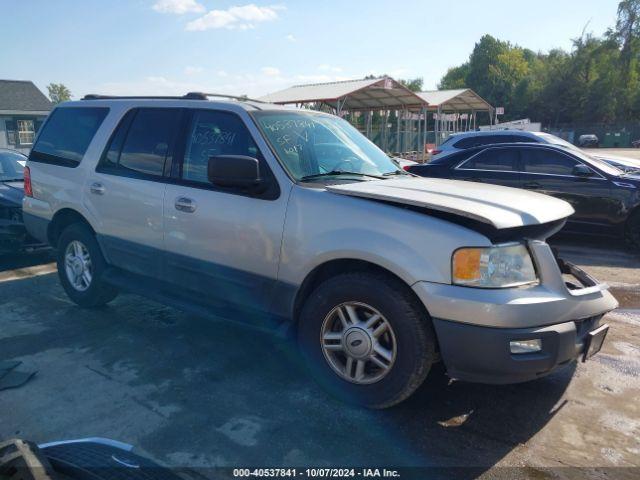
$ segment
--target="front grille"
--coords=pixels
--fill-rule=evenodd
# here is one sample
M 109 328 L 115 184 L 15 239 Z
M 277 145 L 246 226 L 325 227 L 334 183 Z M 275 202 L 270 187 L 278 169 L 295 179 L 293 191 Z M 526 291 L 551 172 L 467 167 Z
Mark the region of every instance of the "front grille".
M 578 320 L 574 322 L 576 326 L 576 337 L 580 342 L 586 334 L 591 331 L 595 329 L 598 325 L 603 315 L 596 315 L 598 316 L 589 317 L 582 320 Z

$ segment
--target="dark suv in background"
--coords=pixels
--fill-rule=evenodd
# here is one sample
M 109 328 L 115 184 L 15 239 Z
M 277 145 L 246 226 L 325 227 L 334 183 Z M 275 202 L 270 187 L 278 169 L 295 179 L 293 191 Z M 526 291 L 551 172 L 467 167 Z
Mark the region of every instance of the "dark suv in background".
M 559 197 L 571 203 L 575 211 L 566 224 L 565 230 L 583 234 L 624 237 L 633 247 L 640 250 L 640 172 L 624 172 L 599 159 L 587 155 L 576 149 L 571 151 L 558 146 L 528 143 L 507 143 L 495 145 L 486 145 L 470 148 L 433 160 L 428 164 L 416 165 L 406 169 L 411 173 L 427 177 L 445 178 L 481 182 L 531 190 Z

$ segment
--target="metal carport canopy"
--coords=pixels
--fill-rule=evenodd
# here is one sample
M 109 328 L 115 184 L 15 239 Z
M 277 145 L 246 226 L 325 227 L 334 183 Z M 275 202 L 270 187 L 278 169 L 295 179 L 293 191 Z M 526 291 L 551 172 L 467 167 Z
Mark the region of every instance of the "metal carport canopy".
M 435 111 L 439 109 L 442 111 L 491 111 L 494 107 L 471 89 L 457 89 L 453 90 L 447 90 L 425 91 L 417 93 L 428 105 L 428 110 Z
M 300 104 L 316 102 L 327 103 L 341 110 L 366 110 L 385 109 L 389 110 L 420 109 L 426 107 L 428 102 L 390 77 L 381 77 L 383 78 L 354 80 L 301 85 L 294 86 L 280 91 L 263 96 L 259 100 L 277 104 Z

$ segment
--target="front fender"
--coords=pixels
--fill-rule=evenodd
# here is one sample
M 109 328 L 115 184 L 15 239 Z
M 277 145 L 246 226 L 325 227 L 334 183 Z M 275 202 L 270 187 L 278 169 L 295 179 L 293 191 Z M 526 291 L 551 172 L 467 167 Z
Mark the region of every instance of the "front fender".
M 291 285 L 301 285 L 308 274 L 320 265 L 329 261 L 341 259 L 361 260 L 375 264 L 391 272 L 410 285 L 418 281 L 428 281 L 438 283 L 450 283 L 450 264 L 452 252 L 460 247 L 490 245 L 490 241 L 485 236 L 466 228 L 429 215 L 389 204 L 366 199 L 335 194 L 322 190 L 311 189 L 297 186 L 292 193 L 288 208 L 283 237 L 280 269 L 278 279 Z

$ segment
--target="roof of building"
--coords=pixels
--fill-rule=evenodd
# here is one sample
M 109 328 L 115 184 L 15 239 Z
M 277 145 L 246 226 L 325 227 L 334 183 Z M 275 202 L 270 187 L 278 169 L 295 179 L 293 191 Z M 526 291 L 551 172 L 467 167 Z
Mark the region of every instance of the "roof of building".
M 426 102 L 420 97 L 395 80 L 389 77 L 353 80 L 311 84 L 298 85 L 261 97 L 260 100 L 278 104 L 298 104 L 314 102 L 333 103 L 341 102 L 340 110 L 352 110 L 420 108 L 426 106 Z
M 0 80 L 0 112 L 49 112 L 53 107 L 52 102 L 30 81 L 8 80 Z
M 492 109 L 492 105 L 490 104 L 471 89 L 456 89 L 452 90 L 440 90 L 419 92 L 418 94 L 429 106 L 429 110 L 437 110 L 439 106 L 444 111 L 452 110 L 453 111 L 472 111 L 470 110 L 484 111 Z

